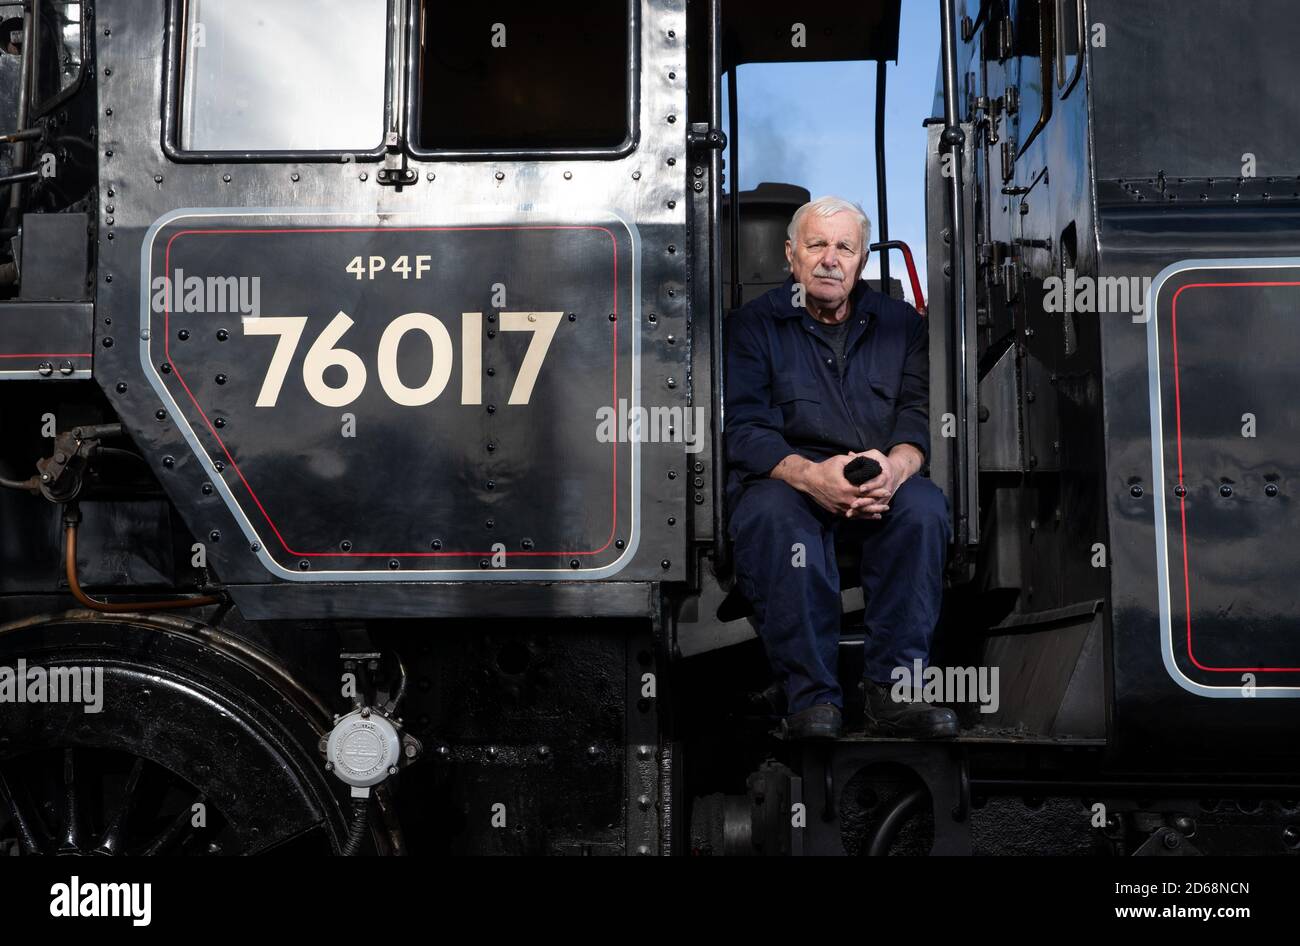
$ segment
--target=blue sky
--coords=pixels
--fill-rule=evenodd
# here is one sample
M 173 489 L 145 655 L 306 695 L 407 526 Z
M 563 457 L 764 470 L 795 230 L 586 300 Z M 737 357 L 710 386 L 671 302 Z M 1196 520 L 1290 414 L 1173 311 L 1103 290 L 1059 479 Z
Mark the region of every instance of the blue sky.
M 878 238 L 874 136 L 875 62 L 751 64 L 739 68 L 740 188 L 748 191 L 764 180 L 793 183 L 807 187 L 816 196 L 834 194 L 860 203 L 873 222 L 873 242 Z M 910 244 L 925 288 L 924 172 L 926 131 L 920 123 L 932 110 L 939 49 L 938 4 L 913 0 L 902 4 L 898 63 L 889 63 L 887 85 L 886 151 L 890 236 Z M 905 294 L 911 299 L 900 253 L 891 255 L 891 276 L 903 279 Z M 878 276 L 878 261 L 874 253 L 867 265 L 868 276 Z

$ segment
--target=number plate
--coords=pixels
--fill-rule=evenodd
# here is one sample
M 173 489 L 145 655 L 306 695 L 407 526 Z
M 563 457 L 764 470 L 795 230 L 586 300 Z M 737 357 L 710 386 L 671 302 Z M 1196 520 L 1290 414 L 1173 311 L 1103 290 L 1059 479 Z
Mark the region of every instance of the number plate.
M 183 432 L 214 491 L 235 511 L 249 544 L 272 572 L 291 580 L 478 578 L 550 576 L 605 577 L 619 570 L 635 549 L 638 506 L 634 489 L 638 450 L 600 418 L 638 406 L 635 232 L 621 222 L 428 226 L 335 224 L 327 218 L 182 214 L 157 226 L 145 243 L 145 290 L 141 352 L 146 373 L 164 401 L 166 418 Z

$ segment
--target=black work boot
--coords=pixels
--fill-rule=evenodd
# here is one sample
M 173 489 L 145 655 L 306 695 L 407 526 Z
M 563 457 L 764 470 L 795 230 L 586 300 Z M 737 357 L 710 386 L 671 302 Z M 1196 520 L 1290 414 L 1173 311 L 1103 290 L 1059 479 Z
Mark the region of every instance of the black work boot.
M 832 740 L 840 737 L 842 730 L 842 715 L 839 708 L 831 704 L 816 704 L 789 716 L 782 721 L 782 738 L 788 741 L 807 740 Z
M 924 702 L 919 691 L 914 695 L 909 691 L 907 699 L 896 700 L 892 694 L 892 684 L 881 684 L 864 679 L 866 734 L 919 739 L 939 739 L 955 737 L 959 731 L 958 718 L 953 710 Z

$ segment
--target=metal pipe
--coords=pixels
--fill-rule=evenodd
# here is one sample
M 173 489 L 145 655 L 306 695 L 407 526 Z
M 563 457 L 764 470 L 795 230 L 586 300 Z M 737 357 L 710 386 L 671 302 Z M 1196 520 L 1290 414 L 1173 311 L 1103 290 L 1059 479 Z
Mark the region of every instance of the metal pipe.
M 710 300 L 710 351 L 712 431 L 711 481 L 713 496 L 713 565 L 715 574 L 725 574 L 729 564 L 729 548 L 726 531 L 725 486 L 725 411 L 724 306 L 721 249 L 721 189 L 722 157 L 720 148 L 710 148 L 709 234 Z M 721 129 L 721 0 L 712 0 L 710 11 L 709 94 L 709 129 Z M 733 124 L 731 131 L 734 141 L 736 130 Z
M 39 139 L 43 133 L 42 128 L 30 128 L 4 134 L 0 134 L 0 143 L 16 143 L 26 141 Z
M 33 81 L 33 58 L 35 21 L 34 3 L 28 0 L 24 5 L 24 18 L 22 62 L 17 109 L 17 128 L 23 129 L 27 128 L 30 106 L 30 98 Z M 20 171 L 27 163 L 27 146 L 25 142 L 20 141 L 15 144 L 13 155 L 13 169 Z M 10 186 L 9 201 L 9 208 L 16 214 L 20 207 L 22 187 L 20 182 L 15 182 Z
M 889 243 L 889 224 L 888 209 L 885 141 L 886 119 L 885 108 L 886 102 L 887 62 L 882 58 L 877 65 L 875 116 L 875 150 L 877 177 L 878 217 L 878 242 Z M 880 255 L 880 291 L 886 295 L 890 295 L 890 276 L 889 255 L 887 251 Z
M 39 171 L 34 170 L 22 172 L 0 177 L 0 186 L 9 185 L 14 185 L 16 189 L 19 184 L 39 179 L 40 175 Z
M 740 189 L 739 157 L 737 67 L 728 70 L 728 109 L 730 136 L 729 144 L 730 240 L 731 309 L 739 308 L 743 298 L 740 283 L 739 239 Z
M 969 537 L 970 504 L 969 483 L 970 459 L 969 442 L 969 406 L 967 402 L 968 347 L 966 317 L 965 228 L 963 174 L 965 135 L 960 125 L 958 108 L 957 15 L 954 0 L 940 0 L 944 113 L 944 131 L 941 139 L 951 157 L 952 170 L 949 179 L 950 221 L 949 234 L 949 285 L 950 323 L 953 327 L 955 344 L 952 353 L 952 392 L 958 430 L 955 448 L 955 474 L 953 488 L 953 532 L 958 559 L 963 558 Z
M 93 610 L 108 613 L 131 613 L 196 607 L 219 603 L 221 598 L 213 596 L 200 596 L 188 598 L 156 601 L 107 603 L 89 597 L 81 588 L 77 575 L 76 555 L 78 526 L 76 521 L 65 515 L 65 569 L 69 590 L 79 603 Z

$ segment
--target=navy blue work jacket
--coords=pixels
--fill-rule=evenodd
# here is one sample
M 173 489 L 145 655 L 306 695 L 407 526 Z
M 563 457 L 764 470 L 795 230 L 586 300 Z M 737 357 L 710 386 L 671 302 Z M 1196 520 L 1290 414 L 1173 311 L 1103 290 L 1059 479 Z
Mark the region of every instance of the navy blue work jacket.
M 876 449 L 887 455 L 896 444 L 913 443 L 928 459 L 930 446 L 928 400 L 928 324 L 910 304 L 875 291 L 861 281 L 852 293 L 844 376 L 841 380 L 832 346 L 824 336 L 824 326 L 794 304 L 792 276 L 782 285 L 749 302 L 726 318 L 725 440 L 729 465 L 728 500 L 733 509 L 746 483 L 765 477 L 782 459 L 794 452 L 817 462 L 851 450 Z

